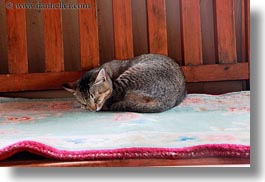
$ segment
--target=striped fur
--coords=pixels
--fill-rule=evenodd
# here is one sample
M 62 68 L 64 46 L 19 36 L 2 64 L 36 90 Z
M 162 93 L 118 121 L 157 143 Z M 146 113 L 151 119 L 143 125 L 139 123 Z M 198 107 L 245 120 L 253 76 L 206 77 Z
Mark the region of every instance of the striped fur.
M 175 61 L 168 57 L 162 55 L 152 54 L 146 54 L 127 60 L 119 61 L 121 60 L 116 60 L 103 64 L 102 66 L 89 71 L 78 81 L 76 82 L 75 95 L 81 96 L 83 99 L 77 98 L 79 100 L 86 101 L 87 105 L 93 104 L 93 100 L 89 99 L 91 94 L 95 97 L 102 97 L 100 110 L 121 111 L 144 112 L 148 113 L 153 112 L 161 112 L 169 109 L 177 105 L 182 102 L 186 95 L 185 79 L 179 65 Z M 99 72 L 104 72 L 102 85 L 97 84 L 97 89 L 106 90 L 110 91 L 105 97 L 101 96 L 103 92 L 98 93 L 95 87 L 95 80 L 99 79 Z M 87 109 L 92 110 L 96 108 L 92 109 L 88 106 Z

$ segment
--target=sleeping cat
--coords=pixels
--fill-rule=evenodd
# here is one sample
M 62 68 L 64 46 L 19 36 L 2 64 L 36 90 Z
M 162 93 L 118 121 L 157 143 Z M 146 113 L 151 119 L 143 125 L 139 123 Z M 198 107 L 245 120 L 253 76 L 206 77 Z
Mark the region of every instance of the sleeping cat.
M 116 60 L 106 63 L 99 67 L 91 70 L 85 73 L 80 80 L 72 83 L 64 84 L 63 87 L 74 95 L 79 103 L 86 109 L 92 111 L 98 111 L 102 110 L 107 111 L 128 111 L 145 113 L 162 112 L 180 104 L 186 95 L 185 80 L 180 67 L 173 59 L 162 55 L 154 54 L 145 54 L 128 60 Z

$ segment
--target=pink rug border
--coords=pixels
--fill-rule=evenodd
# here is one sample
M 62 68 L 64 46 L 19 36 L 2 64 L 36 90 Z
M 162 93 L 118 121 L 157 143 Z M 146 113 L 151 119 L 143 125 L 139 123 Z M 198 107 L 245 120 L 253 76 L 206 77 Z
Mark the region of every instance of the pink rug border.
M 38 142 L 32 141 L 22 141 L 15 143 L 1 149 L 0 150 L 0 161 L 8 158 L 15 154 L 20 152 L 27 151 L 31 153 L 36 154 L 49 158 L 58 160 L 69 161 L 97 160 L 103 160 L 126 159 L 191 159 L 196 158 L 215 157 L 238 158 L 246 158 L 250 159 L 250 146 L 233 144 L 209 144 L 193 146 L 189 147 L 177 148 L 149 148 L 145 147 L 133 148 L 121 148 L 117 149 L 97 150 L 78 150 L 80 151 L 63 150 L 57 149 L 47 145 Z

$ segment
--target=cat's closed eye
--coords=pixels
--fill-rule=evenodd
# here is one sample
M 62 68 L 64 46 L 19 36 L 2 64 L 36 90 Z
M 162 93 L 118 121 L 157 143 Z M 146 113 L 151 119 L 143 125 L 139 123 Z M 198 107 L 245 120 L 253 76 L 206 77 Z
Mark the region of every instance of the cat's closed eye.
M 92 94 L 90 94 L 90 99 L 94 100 L 95 98 L 96 97 Z
M 98 94 L 104 94 L 110 91 L 110 89 L 99 89 L 98 92 Z

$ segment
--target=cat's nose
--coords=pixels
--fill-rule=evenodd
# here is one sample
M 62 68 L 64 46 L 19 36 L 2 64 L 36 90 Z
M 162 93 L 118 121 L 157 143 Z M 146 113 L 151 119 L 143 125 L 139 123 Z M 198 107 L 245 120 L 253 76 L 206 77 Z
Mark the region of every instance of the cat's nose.
M 94 107 L 86 105 L 86 109 L 90 111 L 96 111 L 97 109 L 98 108 Z

